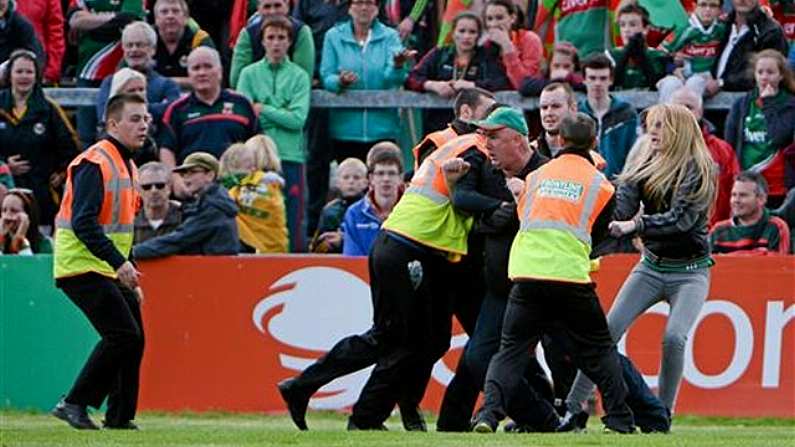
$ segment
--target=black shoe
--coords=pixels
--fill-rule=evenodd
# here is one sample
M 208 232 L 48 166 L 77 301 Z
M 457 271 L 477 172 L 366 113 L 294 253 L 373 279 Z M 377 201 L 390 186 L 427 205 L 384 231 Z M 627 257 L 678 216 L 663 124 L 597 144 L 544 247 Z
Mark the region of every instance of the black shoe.
M 608 434 L 636 434 L 637 430 L 635 426 L 631 426 L 628 428 L 620 428 L 612 427 L 605 425 L 603 429 L 603 433 Z
M 503 431 L 507 433 L 530 433 L 538 431 L 529 425 L 521 424 L 514 421 L 510 421 L 505 424 Z
M 295 379 L 291 379 L 282 380 L 277 386 L 282 398 L 286 404 L 291 418 L 295 425 L 302 431 L 309 430 L 305 418 L 310 396 L 298 391 L 295 383 Z
M 427 428 L 425 420 L 420 411 L 417 407 L 409 406 L 400 408 L 400 415 L 405 431 L 417 431 L 426 432 Z
M 482 417 L 478 415 L 472 420 L 472 432 L 488 434 L 489 433 L 495 433 L 498 425 L 497 421 L 490 420 L 489 418 Z
M 350 431 L 388 431 L 388 428 L 383 424 L 378 425 L 380 426 L 366 427 L 360 426 L 354 423 L 350 417 L 349 417 L 347 425 L 347 430 Z
M 52 415 L 66 422 L 75 429 L 99 430 L 99 428 L 88 416 L 86 407 L 80 405 L 67 403 L 62 399 L 54 408 L 51 412 Z
M 585 430 L 589 416 L 587 412 L 572 413 L 567 411 L 565 415 L 560 419 L 560 423 L 555 431 L 558 432 L 580 432 Z
M 103 420 L 102 429 L 119 430 L 141 430 L 133 421 L 128 421 L 121 423 L 115 424 L 117 423 L 111 424 Z

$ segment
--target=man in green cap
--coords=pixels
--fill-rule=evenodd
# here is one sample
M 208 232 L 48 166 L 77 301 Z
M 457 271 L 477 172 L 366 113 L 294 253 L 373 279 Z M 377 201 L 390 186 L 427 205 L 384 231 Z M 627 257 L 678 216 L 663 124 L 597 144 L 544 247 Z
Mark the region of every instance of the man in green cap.
M 173 168 L 173 172 L 181 176 L 187 192 L 196 200 L 184 205 L 183 222 L 172 232 L 135 245 L 133 253 L 135 259 L 147 259 L 175 255 L 226 255 L 237 254 L 240 248 L 236 218 L 237 206 L 228 193 L 217 181 L 219 162 L 212 154 L 205 152 L 194 152 L 187 156 L 182 165 Z

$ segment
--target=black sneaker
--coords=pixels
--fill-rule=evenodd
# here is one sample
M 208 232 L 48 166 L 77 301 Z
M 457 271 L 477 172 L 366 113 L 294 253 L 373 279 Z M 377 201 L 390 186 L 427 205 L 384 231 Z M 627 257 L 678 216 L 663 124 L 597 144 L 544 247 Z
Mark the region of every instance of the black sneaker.
M 388 429 L 383 423 L 378 426 L 370 427 L 363 427 L 355 424 L 351 418 L 348 418 L 347 429 L 349 431 L 388 431 Z
M 426 423 L 422 414 L 418 408 L 414 406 L 400 406 L 400 413 L 401 419 L 404 429 L 407 431 L 417 431 L 426 432 L 427 428 Z
M 565 415 L 560 419 L 560 423 L 555 431 L 558 432 L 581 432 L 585 430 L 589 416 L 587 412 L 572 413 L 568 410 Z
M 54 416 L 66 422 L 75 429 L 86 430 L 99 430 L 99 428 L 89 417 L 85 406 L 67 403 L 62 398 L 50 413 Z
M 295 379 L 292 378 L 281 381 L 277 385 L 282 398 L 286 404 L 291 418 L 295 425 L 302 431 L 309 430 L 305 418 L 310 396 L 298 391 L 295 383 Z
M 472 431 L 476 433 L 485 433 L 483 434 L 491 433 L 495 433 L 497 429 L 498 423 L 485 417 L 477 416 L 472 422 Z
M 140 430 L 139 426 L 132 421 L 128 421 L 121 423 L 108 423 L 107 421 L 103 421 L 102 428 L 112 430 Z
M 603 428 L 603 433 L 608 434 L 636 434 L 637 430 L 635 426 L 630 426 L 630 428 L 628 429 L 620 429 L 613 427 L 612 427 L 605 425 Z

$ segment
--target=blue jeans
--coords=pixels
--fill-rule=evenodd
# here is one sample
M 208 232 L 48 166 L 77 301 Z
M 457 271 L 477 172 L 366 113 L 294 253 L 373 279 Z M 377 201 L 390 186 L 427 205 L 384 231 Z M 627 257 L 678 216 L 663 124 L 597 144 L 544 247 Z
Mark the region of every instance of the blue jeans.
M 287 161 L 282 161 L 282 168 L 285 179 L 286 187 L 285 201 L 288 233 L 290 242 L 290 252 L 295 253 L 305 252 L 306 248 L 306 224 L 305 220 L 306 200 L 306 165 L 302 163 Z

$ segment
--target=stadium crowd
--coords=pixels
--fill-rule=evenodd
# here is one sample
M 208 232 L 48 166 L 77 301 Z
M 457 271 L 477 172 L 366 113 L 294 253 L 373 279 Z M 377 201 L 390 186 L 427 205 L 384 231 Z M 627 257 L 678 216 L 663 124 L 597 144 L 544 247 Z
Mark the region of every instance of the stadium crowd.
M 0 0 L 0 152 L 1 254 L 35 254 L 55 251 L 57 283 L 93 321 L 111 322 L 111 315 L 80 303 L 87 286 L 69 278 L 89 272 L 118 278 L 122 283 L 87 282 L 136 309 L 137 272 L 130 260 L 185 254 L 300 253 L 307 251 L 369 257 L 376 320 L 371 331 L 344 339 L 312 370 L 279 386 L 297 426 L 305 430 L 304 414 L 311 394 L 336 376 L 377 364 L 348 424 L 350 429 L 378 429 L 396 404 L 408 430 L 426 429 L 418 408 L 433 364 L 448 348 L 450 315 L 454 313 L 471 338 L 442 407 L 439 430 L 468 431 L 478 392 L 485 388 L 486 403 L 473 422 L 476 431 L 493 431 L 501 418 L 511 416 L 514 430 L 570 430 L 585 425 L 581 403 L 592 391 L 591 377 L 605 396 L 607 427 L 617 432 L 668 431 L 681 375 L 681 347 L 706 295 L 711 252 L 756 255 L 793 253 L 790 229 L 795 223 L 795 2 L 791 0 L 559 0 L 414 0 Z M 616 211 L 595 236 L 605 210 L 594 210 L 586 242 L 593 255 L 641 251 L 653 266 L 639 263 L 621 296 L 646 293 L 649 299 L 611 312 L 598 328 L 566 337 L 554 331 L 522 334 L 508 315 L 520 320 L 527 295 L 561 293 L 593 299 L 595 294 L 580 285 L 511 286 L 509 279 L 536 277 L 508 261 L 511 240 L 534 219 L 526 201 L 534 187 L 510 179 L 583 164 L 593 165 L 600 205 Z M 78 428 L 96 428 L 84 411 L 112 394 L 107 427 L 133 428 L 138 375 L 91 389 L 99 376 L 119 367 L 137 371 L 144 343 L 139 309 L 124 321 L 129 330 L 94 355 L 54 414 Z M 665 337 L 665 373 L 659 399 L 649 391 L 630 360 L 617 354 L 612 342 L 640 312 L 661 298 L 684 303 Z M 338 93 L 350 90 L 411 90 L 454 100 L 454 108 L 405 113 L 385 108 L 312 109 L 312 88 Z M 47 86 L 71 85 L 99 88 L 95 105 L 68 113 L 43 92 Z M 539 98 L 538 119 L 496 102 L 493 92 L 512 91 Z M 721 91 L 740 92 L 723 122 L 709 122 L 702 102 Z M 550 389 L 537 364 L 515 354 L 538 342 L 550 353 L 554 387 Z M 466 278 L 457 299 L 444 305 L 418 303 L 453 278 Z M 658 91 L 661 104 L 642 112 L 620 96 L 625 88 Z M 405 129 L 419 125 L 427 135 L 407 158 L 401 150 Z M 574 300 L 549 314 L 565 310 L 589 320 L 594 310 L 577 309 Z M 587 272 L 572 272 L 561 282 L 586 283 Z M 659 284 L 673 285 L 669 297 L 658 297 Z M 671 235 L 687 240 L 677 247 L 661 240 Z M 415 298 L 405 305 L 394 305 L 398 293 Z M 573 359 L 562 353 L 573 346 L 585 355 Z M 104 210 L 114 200 L 122 204 L 110 214 Z M 500 333 L 515 343 L 500 348 Z M 527 399 L 507 397 L 509 388 Z M 394 272 L 408 264 L 406 278 Z M 500 324 L 481 322 L 485 313 Z M 417 337 L 428 342 L 417 352 Z M 483 278 L 505 278 L 498 285 Z

